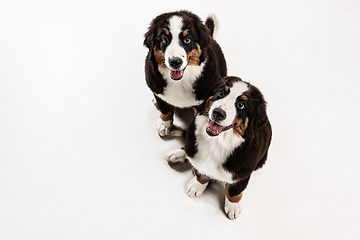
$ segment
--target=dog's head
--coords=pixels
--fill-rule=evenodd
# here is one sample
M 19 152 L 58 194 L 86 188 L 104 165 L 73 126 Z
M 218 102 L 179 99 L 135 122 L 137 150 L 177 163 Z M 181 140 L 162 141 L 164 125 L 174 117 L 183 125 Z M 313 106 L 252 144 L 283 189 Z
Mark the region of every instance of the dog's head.
M 148 30 L 145 35 L 144 45 L 150 50 L 150 58 L 156 61 L 159 68 L 168 69 L 171 79 L 175 80 L 181 80 L 184 75 L 187 66 L 192 65 L 199 66 L 205 59 L 203 52 L 204 48 L 208 45 L 211 37 L 209 29 L 202 23 L 198 16 L 187 11 L 179 11 L 177 12 L 165 13 L 158 16 L 152 21 Z
M 266 108 L 266 103 L 261 92 L 254 86 L 241 80 L 240 78 L 234 77 L 225 77 L 218 85 L 211 94 L 207 101 L 203 103 L 202 107 L 203 107 L 202 111 L 200 110 L 199 114 L 207 115 L 209 119 L 206 129 L 207 134 L 210 136 L 217 136 L 222 133 L 232 130 L 234 134 L 244 138 L 254 137 L 260 127 L 264 125 L 267 121 Z

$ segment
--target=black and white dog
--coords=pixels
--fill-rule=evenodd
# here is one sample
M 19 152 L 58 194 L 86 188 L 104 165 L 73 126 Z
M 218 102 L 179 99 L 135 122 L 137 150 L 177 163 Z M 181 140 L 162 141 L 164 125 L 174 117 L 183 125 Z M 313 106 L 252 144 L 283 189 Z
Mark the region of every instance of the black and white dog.
M 227 73 L 226 62 L 221 48 L 213 38 L 215 23 L 214 19 L 209 16 L 204 25 L 198 16 L 188 11 L 178 11 L 162 14 L 153 19 L 145 36 L 144 44 L 149 50 L 148 54 L 145 61 L 145 75 L 147 84 L 154 94 L 157 107 L 161 112 L 159 120 L 157 122 L 157 131 L 160 136 L 165 136 L 170 133 L 173 121 L 174 108 L 186 108 L 200 105 L 205 99 L 211 89 L 219 78 L 219 76 L 224 77 Z
M 210 178 L 225 183 L 225 211 L 230 219 L 236 219 L 241 211 L 240 201 L 244 190 L 246 188 L 252 172 L 262 167 L 267 159 L 268 149 L 270 145 L 272 134 L 271 126 L 266 113 L 266 103 L 261 92 L 255 87 L 247 83 L 236 77 L 226 77 L 215 89 L 204 103 L 197 107 L 197 113 L 186 134 L 185 148 L 173 150 L 167 153 L 165 157 L 167 161 L 174 163 L 177 162 L 183 162 L 186 158 L 193 165 L 195 177 L 189 182 L 187 190 L 190 197 L 200 196 L 208 185 Z

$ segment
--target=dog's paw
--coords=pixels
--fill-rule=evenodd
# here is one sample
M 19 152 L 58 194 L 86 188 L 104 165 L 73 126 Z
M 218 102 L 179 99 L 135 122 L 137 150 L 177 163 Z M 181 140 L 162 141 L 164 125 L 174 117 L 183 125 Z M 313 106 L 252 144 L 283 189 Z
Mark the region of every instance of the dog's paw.
M 194 177 L 188 184 L 187 188 L 187 192 L 190 197 L 197 197 L 203 194 L 203 193 L 207 186 L 209 182 L 204 183 L 206 184 L 201 184 L 201 183 L 197 181 L 196 177 Z
M 242 210 L 242 202 L 233 203 L 228 200 L 226 196 L 225 198 L 225 205 L 224 209 L 226 214 L 228 215 L 229 219 L 233 220 L 237 218 L 240 214 Z
M 185 162 L 186 156 L 186 154 L 184 150 L 180 149 L 175 149 L 170 151 L 165 154 L 165 158 L 167 161 L 172 163 Z
M 157 121 L 156 126 L 158 134 L 162 137 L 167 136 L 170 134 L 173 123 L 173 121 L 172 120 L 168 121 L 163 121 L 160 117 Z

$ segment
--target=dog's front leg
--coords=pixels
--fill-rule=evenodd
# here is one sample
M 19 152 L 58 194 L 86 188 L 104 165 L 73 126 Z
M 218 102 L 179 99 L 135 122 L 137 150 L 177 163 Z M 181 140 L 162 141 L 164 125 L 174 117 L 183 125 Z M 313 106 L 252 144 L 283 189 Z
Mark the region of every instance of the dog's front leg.
M 193 172 L 194 176 L 192 180 L 189 183 L 187 187 L 187 191 L 189 196 L 192 197 L 197 197 L 201 195 L 202 195 L 209 183 L 210 179 L 207 177 L 203 175 L 201 175 L 194 167 Z
M 156 124 L 157 131 L 160 136 L 162 137 L 166 136 L 170 134 L 173 123 L 173 117 L 175 109 L 174 107 L 168 104 L 164 101 L 155 95 L 156 105 L 160 112 L 160 116 Z
M 184 148 L 185 147 L 183 147 L 179 149 L 175 149 L 170 151 L 165 154 L 165 160 L 166 160 L 171 163 L 176 163 L 180 162 L 184 163 L 186 159 L 186 154 Z
M 242 208 L 242 204 L 240 201 L 242 198 L 243 192 L 247 185 L 250 177 L 249 178 L 230 184 L 228 182 L 225 186 L 225 205 L 224 209 L 226 213 L 231 220 L 238 218 L 238 217 L 241 212 Z

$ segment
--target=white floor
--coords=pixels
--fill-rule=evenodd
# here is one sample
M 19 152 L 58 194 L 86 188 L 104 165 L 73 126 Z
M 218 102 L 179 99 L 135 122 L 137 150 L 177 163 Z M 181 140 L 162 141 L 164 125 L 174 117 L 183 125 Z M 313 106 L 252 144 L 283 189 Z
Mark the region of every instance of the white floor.
M 311 0 L 291 1 L 272 0 L 254 1 L 147 1 L 126 3 L 114 0 L 96 1 L 29 1 L 5 0 L 0 3 L 0 240 L 21 239 L 230 239 L 300 239 L 360 239 L 360 139 L 360 2 L 356 0 L 340 1 Z M 169 166 L 164 159 L 165 152 L 183 144 L 180 139 L 164 140 L 157 136 L 155 129 L 158 112 L 151 103 L 152 95 L 144 82 L 144 61 L 147 50 L 142 46 L 143 36 L 152 18 L 161 13 L 179 9 L 189 9 L 204 19 L 210 11 L 215 13 L 220 24 L 215 37 L 222 47 L 228 62 L 229 75 L 236 75 L 260 88 L 268 101 L 268 114 L 273 126 L 273 139 L 267 164 L 253 176 L 243 198 L 244 210 L 236 221 L 229 221 L 223 211 L 224 200 L 222 184 L 212 184 L 202 197 L 195 199 L 187 197 L 185 188 L 192 175 L 188 165 Z

